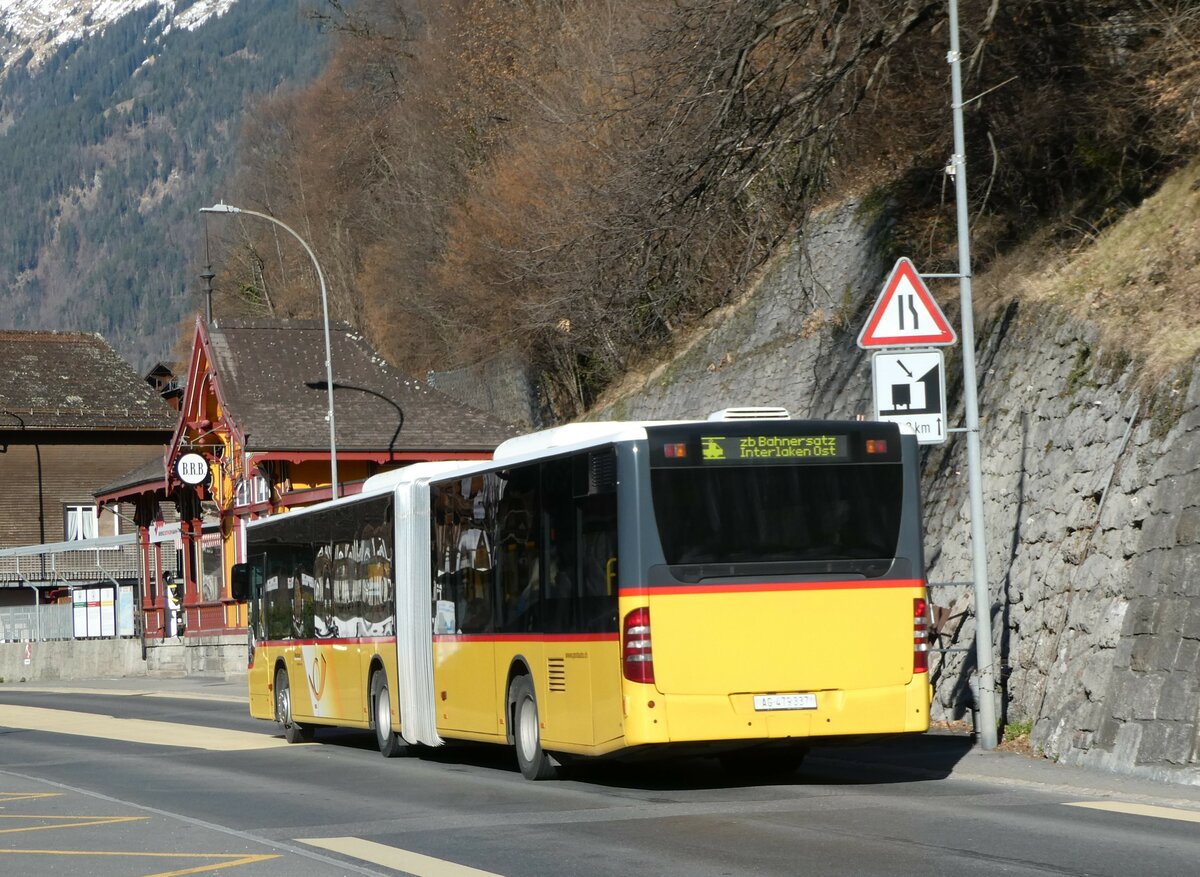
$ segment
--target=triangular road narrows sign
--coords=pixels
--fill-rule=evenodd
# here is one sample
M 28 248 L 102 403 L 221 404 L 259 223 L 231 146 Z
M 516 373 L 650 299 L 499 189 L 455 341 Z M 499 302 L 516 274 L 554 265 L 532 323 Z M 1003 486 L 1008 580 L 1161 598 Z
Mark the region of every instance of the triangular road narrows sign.
M 893 269 L 858 338 L 858 346 L 865 348 L 916 346 L 944 346 L 956 343 L 957 337 L 938 305 L 924 284 L 911 261 L 906 258 L 900 258 Z

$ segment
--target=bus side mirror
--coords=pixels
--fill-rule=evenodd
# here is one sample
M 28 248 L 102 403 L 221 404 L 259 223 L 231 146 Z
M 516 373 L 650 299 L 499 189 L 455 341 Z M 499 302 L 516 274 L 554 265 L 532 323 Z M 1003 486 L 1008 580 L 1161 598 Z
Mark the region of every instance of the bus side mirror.
M 250 598 L 250 582 L 249 565 L 245 563 L 235 563 L 231 569 L 231 595 L 233 599 L 242 602 L 247 602 Z

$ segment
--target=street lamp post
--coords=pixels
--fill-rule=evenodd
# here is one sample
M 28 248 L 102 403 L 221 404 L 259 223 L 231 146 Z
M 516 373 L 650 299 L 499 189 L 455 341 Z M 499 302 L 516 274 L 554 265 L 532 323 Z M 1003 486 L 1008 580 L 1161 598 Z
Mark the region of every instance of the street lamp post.
M 319 281 L 323 313 L 324 327 L 326 381 L 328 388 L 328 416 L 330 436 L 331 473 L 332 498 L 338 498 L 338 478 L 336 448 L 336 434 L 334 404 L 334 383 L 332 375 L 330 329 L 327 292 L 323 274 L 316 257 L 308 243 L 294 230 L 280 220 L 267 214 L 222 203 L 218 203 L 212 207 L 201 208 L 200 213 L 237 214 L 246 214 L 266 220 L 281 227 L 297 240 L 308 254 L 313 264 Z

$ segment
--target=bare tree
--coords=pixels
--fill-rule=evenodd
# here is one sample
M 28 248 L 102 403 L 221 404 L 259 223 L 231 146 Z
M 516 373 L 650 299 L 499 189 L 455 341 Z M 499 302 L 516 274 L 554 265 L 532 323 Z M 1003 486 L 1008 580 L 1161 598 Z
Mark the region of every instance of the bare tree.
M 559 416 L 573 416 L 634 361 L 737 293 L 782 242 L 800 234 L 810 210 L 830 194 L 881 187 L 905 208 L 896 235 L 918 247 L 929 266 L 954 256 L 941 172 L 951 148 L 942 0 L 678 0 L 371 0 L 351 6 L 327 0 L 321 11 L 340 39 L 327 73 L 303 94 L 275 98 L 257 111 L 244 139 L 242 193 L 306 233 L 327 268 L 336 315 L 357 322 L 390 359 L 413 372 L 464 365 L 513 348 L 542 369 L 547 399 Z M 1145 193 L 1194 132 L 1196 65 L 1167 63 L 1196 42 L 1196 14 L 1184 0 L 960 1 L 968 59 L 968 161 L 987 172 L 972 175 L 981 259 L 1020 240 L 1035 219 L 1076 216 L 1100 224 Z M 268 229 L 247 227 L 246 282 L 269 291 L 280 313 L 314 314 L 303 255 L 274 245 Z

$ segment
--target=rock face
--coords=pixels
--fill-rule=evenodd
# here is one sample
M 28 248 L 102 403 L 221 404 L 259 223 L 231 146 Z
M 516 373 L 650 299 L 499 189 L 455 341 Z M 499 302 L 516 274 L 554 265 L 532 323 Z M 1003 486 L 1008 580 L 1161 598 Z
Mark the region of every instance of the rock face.
M 1001 722 L 1032 722 L 1031 743 L 1055 760 L 1200 785 L 1200 369 L 1174 376 L 1149 398 L 1133 389 L 1133 367 L 1097 354 L 1094 331 L 1044 306 L 1035 312 L 1015 305 L 976 326 L 987 559 Z M 684 352 L 593 414 L 598 419 L 655 419 L 698 417 L 732 405 L 783 405 L 794 417 L 843 418 L 872 414 L 869 357 L 855 345 L 862 322 L 881 287 L 889 264 L 880 252 L 888 221 L 853 204 L 828 214 L 791 253 L 775 262 L 744 301 L 717 316 Z M 941 647 L 972 646 L 975 629 L 965 440 L 953 432 L 944 445 L 927 447 L 923 460 L 928 574 L 933 605 L 942 607 Z M 944 651 L 933 662 L 936 718 L 959 719 L 971 710 L 974 651 Z M 949 424 L 962 425 L 961 348 L 947 349 Z M 933 286 L 953 324 L 957 288 Z

